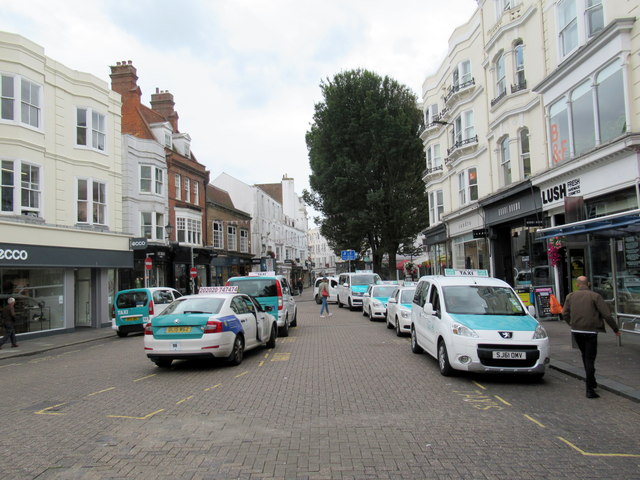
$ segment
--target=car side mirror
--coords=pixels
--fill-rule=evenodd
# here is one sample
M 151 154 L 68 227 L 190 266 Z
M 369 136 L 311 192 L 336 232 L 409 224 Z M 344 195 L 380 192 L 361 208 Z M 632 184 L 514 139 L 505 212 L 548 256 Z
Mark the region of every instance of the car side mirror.
M 425 302 L 423 309 L 424 313 L 427 315 L 434 315 L 437 313 L 436 312 L 433 307 L 433 305 L 429 302 Z
M 396 304 L 397 302 L 395 298 L 389 298 L 388 301 L 389 304 Z
M 342 287 L 343 286 L 344 287 L 348 287 L 348 283 L 343 283 Z
M 370 298 L 370 294 L 368 292 L 363 295 L 363 296 L 369 298 Z
M 527 308 L 529 315 L 533 316 L 531 317 L 536 317 L 536 309 L 533 305 L 529 305 Z

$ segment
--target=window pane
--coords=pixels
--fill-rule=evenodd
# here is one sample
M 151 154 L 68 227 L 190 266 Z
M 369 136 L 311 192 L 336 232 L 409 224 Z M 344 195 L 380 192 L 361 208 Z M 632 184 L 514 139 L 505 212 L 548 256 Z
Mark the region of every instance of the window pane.
M 1 119 L 14 120 L 14 78 L 9 76 L 0 76 L 1 88 L 1 95 L 2 99 L 1 104 Z
M 595 121 L 593 107 L 593 99 L 589 82 L 585 82 L 572 92 L 572 113 L 573 133 L 574 149 L 576 156 L 594 147 L 596 142 L 595 133 Z
M 87 189 L 87 180 L 82 179 L 78 179 L 78 199 L 81 200 L 88 200 Z
M 592 36 L 596 33 L 603 29 L 604 25 L 604 18 L 602 4 L 601 0 L 587 0 L 587 32 L 588 36 Z
M 151 167 L 144 165 L 140 167 L 140 177 L 141 175 L 140 184 L 140 191 L 142 192 L 151 193 Z
M 598 117 L 599 121 L 600 138 L 601 142 L 606 142 L 623 134 L 626 132 L 626 107 L 624 99 L 624 85 L 622 71 L 618 66 L 612 64 L 600 73 L 597 78 Z
M 567 107 L 565 99 L 561 99 L 550 107 L 550 124 L 552 157 L 554 165 L 555 164 L 569 158 L 570 154 L 569 147 L 569 132 Z
M 14 203 L 13 198 L 14 193 L 13 162 L 11 161 L 2 161 L 1 180 L 1 211 L 8 212 L 13 212 Z

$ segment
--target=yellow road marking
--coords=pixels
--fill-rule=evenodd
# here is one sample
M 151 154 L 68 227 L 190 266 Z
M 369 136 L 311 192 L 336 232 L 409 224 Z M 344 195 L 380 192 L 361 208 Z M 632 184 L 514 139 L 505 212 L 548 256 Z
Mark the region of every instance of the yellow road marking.
M 497 395 L 495 395 L 493 396 L 501 402 L 509 406 L 512 406 L 512 404 L 511 404 L 499 396 Z
M 192 396 L 190 396 L 178 401 L 177 403 L 176 401 L 176 405 L 178 405 L 187 401 L 188 400 L 189 400 L 193 398 L 193 394 Z
M 271 362 L 282 361 L 288 361 L 290 358 L 291 353 L 274 353 L 274 355 L 272 359 L 271 358 Z
M 92 396 L 109 391 L 114 389 L 117 387 L 110 387 L 106 389 L 105 389 L 95 392 L 92 393 L 87 395 L 88 396 Z
M 485 387 L 477 382 L 475 381 L 473 381 L 474 384 L 480 388 L 484 390 L 486 390 L 486 387 Z
M 264 357 L 266 360 L 269 356 L 269 353 L 265 353 Z
M 62 403 L 55 405 L 35 412 L 35 414 L 50 415 L 64 415 L 64 413 L 56 412 L 51 412 L 47 411 L 61 406 L 67 404 L 65 403 Z
M 264 361 L 260 361 L 258 365 L 258 367 L 262 367 L 264 365 Z
M 546 428 L 546 426 L 532 417 L 526 414 L 523 414 L 525 418 L 526 418 L 536 424 L 540 427 L 542 428 Z
M 611 453 L 597 453 L 587 452 L 581 449 L 572 443 L 562 437 L 556 437 L 560 440 L 584 456 L 591 456 L 614 457 L 633 457 L 637 458 L 640 457 L 640 454 Z
M 249 373 L 248 371 L 246 371 L 242 372 L 242 373 L 235 376 L 235 378 L 238 378 L 245 375 Z
M 164 409 L 161 409 L 142 417 L 129 416 L 111 415 L 107 415 L 107 417 L 112 418 L 121 418 L 130 419 L 143 420 L 148 419 L 157 414 L 164 411 Z
M 217 384 L 211 387 L 207 387 L 209 388 L 204 389 L 204 391 L 209 391 L 218 387 L 222 385 L 223 384 Z
M 157 375 L 158 374 L 150 374 L 152 375 L 148 375 L 144 377 L 143 377 L 133 380 L 133 382 L 136 382 L 153 377 Z

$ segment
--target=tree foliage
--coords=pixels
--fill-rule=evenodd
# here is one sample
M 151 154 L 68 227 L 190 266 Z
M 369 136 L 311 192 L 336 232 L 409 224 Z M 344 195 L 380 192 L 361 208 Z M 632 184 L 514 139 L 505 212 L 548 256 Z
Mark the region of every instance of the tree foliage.
M 427 199 L 423 181 L 424 155 L 419 133 L 423 124 L 415 95 L 406 87 L 388 77 L 382 78 L 373 72 L 358 69 L 340 73 L 320 83 L 324 100 L 316 104 L 312 124 L 306 135 L 311 170 L 309 191 L 304 192 L 305 200 L 322 214 L 320 228 L 322 234 L 336 251 L 352 248 L 360 252 L 371 248 L 375 270 L 380 271 L 382 255 L 388 252 L 390 265 L 395 268 L 395 256 L 399 245 L 409 243 L 428 223 Z

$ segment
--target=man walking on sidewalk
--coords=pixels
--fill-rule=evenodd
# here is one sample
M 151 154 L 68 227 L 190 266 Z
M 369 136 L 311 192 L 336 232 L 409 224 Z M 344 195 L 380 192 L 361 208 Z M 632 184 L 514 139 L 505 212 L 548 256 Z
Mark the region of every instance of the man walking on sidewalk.
M 15 299 L 11 297 L 7 299 L 7 304 L 0 313 L 0 316 L 5 329 L 5 335 L 0 341 L 0 347 L 9 340 L 11 341 L 12 347 L 18 347 L 18 344 L 16 343 L 15 326 Z
M 572 335 L 581 352 L 586 378 L 586 398 L 596 398 L 600 396 L 594 391 L 597 386 L 595 375 L 595 361 L 597 354 L 597 336 L 599 331 L 605 332 L 604 319 L 619 337 L 620 333 L 607 305 L 601 295 L 590 290 L 588 280 L 585 276 L 581 276 L 576 279 L 577 291 L 571 293 L 566 297 L 562 313 L 565 320 L 571 327 Z

